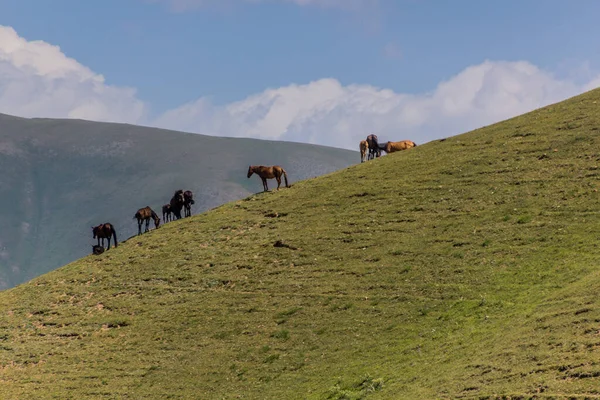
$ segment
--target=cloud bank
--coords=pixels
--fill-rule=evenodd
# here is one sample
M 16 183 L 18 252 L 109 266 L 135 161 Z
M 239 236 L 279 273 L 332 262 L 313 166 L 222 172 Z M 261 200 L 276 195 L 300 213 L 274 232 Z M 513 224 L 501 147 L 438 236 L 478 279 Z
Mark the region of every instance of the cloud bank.
M 108 85 L 103 77 L 63 54 L 59 48 L 42 41 L 28 41 L 20 37 L 12 28 L 0 26 L 0 112 L 25 117 L 79 118 L 100 121 L 133 123 L 211 135 L 293 141 L 356 149 L 358 141 L 370 133 L 375 133 L 383 140 L 411 139 L 419 144 L 432 140 L 457 134 L 515 116 L 600 86 L 600 76 L 577 80 L 561 79 L 526 61 L 486 61 L 466 68 L 456 75 L 438 84 L 430 93 L 407 94 L 368 85 L 343 85 L 335 79 L 328 78 L 302 84 L 269 89 L 224 106 L 217 106 L 201 95 L 197 100 L 156 115 L 148 115 L 149 106 L 137 98 L 135 89 Z

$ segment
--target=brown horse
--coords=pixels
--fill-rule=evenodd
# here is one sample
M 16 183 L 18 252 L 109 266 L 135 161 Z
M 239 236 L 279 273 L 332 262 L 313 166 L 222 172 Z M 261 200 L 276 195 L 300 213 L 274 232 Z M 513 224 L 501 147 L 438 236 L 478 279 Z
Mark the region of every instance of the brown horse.
M 104 239 L 108 239 L 108 249 L 110 249 L 111 237 L 114 237 L 114 247 L 116 248 L 118 245 L 116 232 L 112 224 L 108 223 L 104 223 L 92 228 L 93 232 L 93 238 L 97 238 L 98 242 L 98 246 L 100 246 L 100 241 L 102 238 L 102 246 L 104 246 Z
M 368 142 L 365 140 L 361 140 L 359 144 L 359 147 L 361 155 L 361 163 L 365 161 L 366 161 L 367 151 L 369 147 L 368 146 Z
M 170 209 L 171 211 L 174 215 L 176 219 L 180 219 L 182 218 L 181 213 L 181 209 L 183 208 L 185 201 L 182 189 L 176 191 L 170 201 Z
M 374 157 L 379 157 L 381 156 L 381 152 L 378 141 L 377 135 L 373 134 L 371 134 L 367 136 L 366 140 L 368 144 L 369 151 L 368 160 L 376 158 Z
M 170 206 L 170 204 L 166 204 L 162 206 L 163 220 L 165 223 L 171 220 L 172 218 L 172 214 Z
M 137 219 L 138 225 L 138 235 L 141 235 L 141 228 L 144 221 L 145 221 L 145 232 L 149 232 L 149 225 L 151 217 L 154 221 L 156 230 L 160 225 L 160 219 L 156 213 L 148 206 L 145 207 L 140 209 L 136 213 L 133 218 Z
M 281 182 L 281 176 L 284 175 L 285 183 L 286 187 L 289 187 L 288 183 L 287 174 L 285 170 L 281 167 L 276 165 L 269 167 L 260 165 L 262 166 L 249 166 L 247 176 L 249 179 L 254 172 L 262 179 L 263 187 L 264 191 L 268 191 L 267 179 L 271 179 L 275 178 L 278 184 L 277 190 L 279 190 Z
M 385 145 L 384 150 L 387 153 L 392 153 L 398 151 L 406 150 L 411 148 L 417 146 L 413 141 L 407 140 L 403 140 L 405 141 L 392 142 L 388 141 Z
M 184 199 L 184 209 L 185 217 L 190 217 L 191 215 L 191 205 L 195 204 L 192 191 L 188 190 L 187 190 L 183 193 Z

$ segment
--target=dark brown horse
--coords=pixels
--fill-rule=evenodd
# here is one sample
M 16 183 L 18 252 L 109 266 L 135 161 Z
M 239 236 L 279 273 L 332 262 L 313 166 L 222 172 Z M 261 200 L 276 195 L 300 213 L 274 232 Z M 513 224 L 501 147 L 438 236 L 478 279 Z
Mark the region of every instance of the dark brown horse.
M 289 187 L 288 183 L 287 174 L 285 170 L 281 167 L 276 165 L 271 167 L 263 166 L 249 166 L 247 176 L 249 179 L 254 172 L 262 179 L 263 187 L 264 191 L 268 191 L 267 179 L 271 179 L 276 178 L 278 185 L 276 190 L 279 190 L 281 182 L 281 176 L 284 175 L 285 183 L 286 187 Z
M 93 232 L 93 238 L 97 238 L 98 242 L 98 246 L 100 246 L 100 241 L 102 238 L 102 246 L 104 246 L 104 239 L 108 239 L 108 249 L 110 249 L 111 240 L 111 236 L 114 237 L 114 247 L 116 248 L 118 245 L 116 232 L 112 224 L 108 223 L 104 223 L 92 228 Z
M 170 201 L 170 208 L 176 219 L 180 219 L 182 218 L 181 213 L 181 211 L 184 205 L 185 201 L 183 193 L 183 190 L 177 190 L 174 194 Z
M 184 207 L 185 217 L 190 217 L 191 215 L 191 205 L 195 204 L 192 191 L 188 190 L 187 190 L 183 193 L 184 199 Z
M 374 157 L 379 157 L 381 156 L 381 152 L 380 147 L 378 141 L 377 135 L 373 134 L 371 134 L 367 136 L 366 140 L 368 144 L 369 151 L 368 160 L 376 158 Z
M 136 212 L 133 218 L 137 219 L 138 225 L 138 235 L 141 235 L 141 228 L 144 221 L 145 221 L 145 232 L 149 232 L 149 225 L 151 217 L 154 221 L 155 227 L 156 230 L 160 225 L 160 219 L 156 213 L 148 206 L 140 209 Z
M 171 220 L 172 218 L 172 214 L 170 204 L 166 204 L 162 206 L 163 220 L 165 223 Z

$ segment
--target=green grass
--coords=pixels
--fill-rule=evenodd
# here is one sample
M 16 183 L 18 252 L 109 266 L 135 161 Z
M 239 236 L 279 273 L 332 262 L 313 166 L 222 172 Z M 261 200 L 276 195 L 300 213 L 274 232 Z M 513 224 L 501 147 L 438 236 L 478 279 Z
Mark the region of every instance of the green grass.
M 289 189 L 251 196 L 132 239 L 98 257 L 90 256 L 0 294 L 0 391 L 5 398 L 132 398 L 273 399 L 598 398 L 600 369 L 599 238 L 600 91 L 594 91 L 498 124 L 394 154 L 318 178 L 299 182 Z

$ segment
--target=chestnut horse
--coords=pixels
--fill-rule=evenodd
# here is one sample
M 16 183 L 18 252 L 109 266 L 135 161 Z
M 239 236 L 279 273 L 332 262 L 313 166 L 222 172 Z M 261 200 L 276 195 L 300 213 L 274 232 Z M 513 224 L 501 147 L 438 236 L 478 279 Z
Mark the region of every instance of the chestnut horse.
M 98 246 L 100 246 L 100 241 L 102 238 L 102 246 L 104 246 L 104 239 L 108 239 L 108 249 L 110 249 L 111 237 L 114 237 L 114 247 L 116 248 L 118 245 L 116 232 L 112 224 L 108 223 L 104 223 L 92 228 L 93 232 L 93 238 L 97 238 L 98 242 Z
M 417 146 L 413 141 L 407 140 L 403 140 L 405 141 L 392 142 L 388 141 L 385 145 L 385 147 L 383 148 L 386 153 L 392 153 L 398 151 L 406 150 L 411 148 Z
M 277 190 L 279 190 L 281 182 L 281 176 L 284 175 L 285 183 L 286 187 L 289 187 L 288 183 L 287 174 L 285 170 L 281 167 L 276 165 L 269 167 L 260 165 L 262 166 L 249 166 L 247 176 L 249 179 L 254 172 L 262 179 L 263 187 L 264 191 L 268 191 L 267 179 L 271 179 L 275 178 L 278 184 Z
M 366 140 L 368 144 L 369 151 L 368 160 L 376 158 L 374 157 L 379 157 L 381 156 L 381 152 L 380 147 L 378 141 L 377 135 L 373 134 L 371 134 L 367 136 Z
M 361 163 L 365 161 L 366 161 L 367 151 L 369 147 L 368 146 L 368 142 L 365 140 L 361 140 L 359 144 L 359 146 L 361 157 Z
M 140 209 L 136 213 L 133 218 L 137 219 L 138 225 L 138 235 L 141 235 L 141 228 L 144 221 L 145 221 L 145 232 L 149 232 L 149 225 L 151 217 L 154 221 L 155 227 L 156 230 L 160 224 L 160 219 L 156 213 L 148 206 L 145 207 Z
M 191 215 L 191 205 L 195 204 L 192 191 L 188 190 L 187 190 L 183 193 L 184 199 L 184 209 L 185 217 L 190 217 Z
M 170 201 L 170 209 L 171 211 L 174 215 L 176 219 L 180 219 L 182 218 L 181 213 L 181 209 L 183 208 L 185 201 L 182 189 L 176 191 Z
M 170 204 L 166 204 L 162 206 L 163 220 L 165 223 L 171 220 L 172 218 L 172 214 Z

